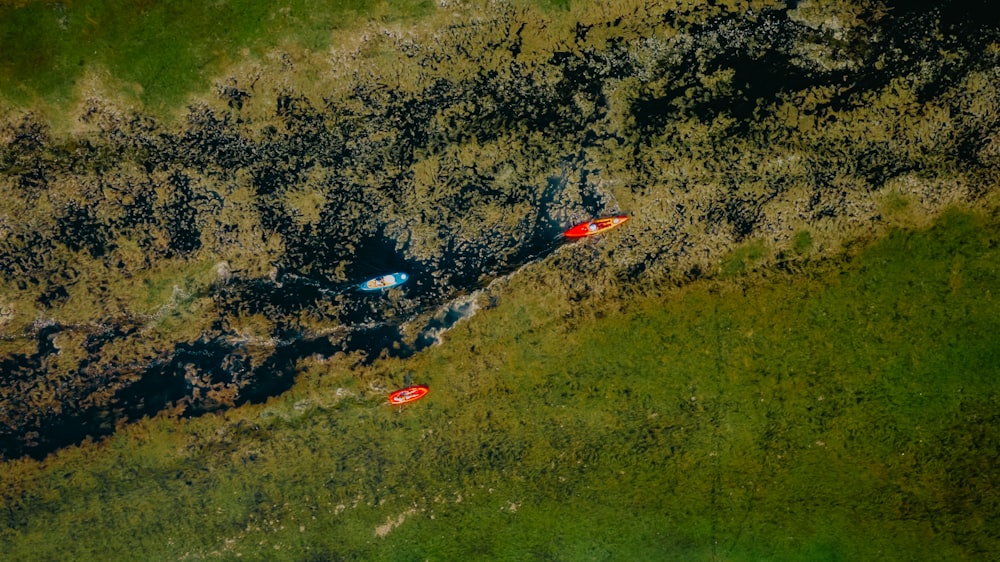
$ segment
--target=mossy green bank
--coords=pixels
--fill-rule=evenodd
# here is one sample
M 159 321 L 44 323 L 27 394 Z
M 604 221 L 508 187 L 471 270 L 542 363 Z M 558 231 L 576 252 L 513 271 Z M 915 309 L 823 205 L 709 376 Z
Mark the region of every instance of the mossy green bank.
M 263 58 L 274 48 L 285 47 L 321 51 L 328 48 L 334 30 L 350 27 L 369 19 L 385 21 L 406 20 L 428 14 L 432 4 L 427 0 L 345 0 L 329 1 L 301 0 L 278 5 L 242 0 L 212 3 L 187 1 L 162 3 L 108 0 L 77 2 L 17 2 L 0 4 L 0 99 L 28 108 L 46 104 L 63 111 L 85 94 L 79 90 L 88 76 L 112 77 L 124 98 L 161 114 L 182 105 L 190 94 L 203 91 L 223 70 L 245 58 Z

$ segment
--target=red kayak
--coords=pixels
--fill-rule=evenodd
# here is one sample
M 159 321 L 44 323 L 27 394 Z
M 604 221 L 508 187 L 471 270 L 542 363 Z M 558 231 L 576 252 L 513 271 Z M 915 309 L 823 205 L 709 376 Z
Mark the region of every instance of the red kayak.
M 429 387 L 425 385 L 414 385 L 391 393 L 388 399 L 391 405 L 400 405 L 418 400 L 424 396 L 429 392 Z
M 628 215 L 618 215 L 618 216 L 596 219 L 575 225 L 564 232 L 564 236 L 570 238 L 581 238 L 598 234 L 619 226 L 629 220 Z

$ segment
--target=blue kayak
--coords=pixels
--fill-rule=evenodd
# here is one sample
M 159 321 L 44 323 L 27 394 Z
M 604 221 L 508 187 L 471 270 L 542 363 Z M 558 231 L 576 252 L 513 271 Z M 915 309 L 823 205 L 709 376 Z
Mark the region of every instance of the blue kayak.
M 406 273 L 393 273 L 379 276 L 360 284 L 359 289 L 366 291 L 376 291 L 386 289 L 397 286 L 407 281 L 409 277 Z

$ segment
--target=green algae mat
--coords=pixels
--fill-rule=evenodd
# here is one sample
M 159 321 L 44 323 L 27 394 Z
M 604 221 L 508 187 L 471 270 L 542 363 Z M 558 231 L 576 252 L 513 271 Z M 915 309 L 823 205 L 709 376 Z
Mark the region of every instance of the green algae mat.
M 428 14 L 431 3 L 421 0 L 375 2 L 368 0 L 339 0 L 335 2 L 301 1 L 285 2 L 278 6 L 244 0 L 208 3 L 185 0 L 166 3 L 109 1 L 73 2 L 0 2 L 0 98 L 26 105 L 43 103 L 68 104 L 77 93 L 73 89 L 85 86 L 87 79 L 111 73 L 125 98 L 140 100 L 150 108 L 175 107 L 183 104 L 187 93 L 205 88 L 222 69 L 250 55 L 258 55 L 284 42 L 319 51 L 327 48 L 331 30 L 348 27 L 370 18 L 392 21 Z
M 926 230 L 892 230 L 885 238 L 837 260 L 804 265 L 798 273 L 751 273 L 725 281 L 702 280 L 655 297 L 637 297 L 604 314 L 581 314 L 569 321 L 552 312 L 561 305 L 532 289 L 532 269 L 515 276 L 496 304 L 451 331 L 443 344 L 407 360 L 387 360 L 351 369 L 347 361 L 308 362 L 295 388 L 268 403 L 185 421 L 156 418 L 128 426 L 103 442 L 63 450 L 43 462 L 20 460 L 6 463 L 0 480 L 5 518 L 0 541 L 10 559 L 529 560 L 845 560 L 986 559 L 1000 549 L 1000 475 L 994 465 L 1000 450 L 998 395 L 1000 311 L 996 282 L 1000 257 L 1000 219 L 989 214 L 951 211 Z M 405 379 L 431 385 L 429 396 L 402 409 L 388 406 L 382 392 Z

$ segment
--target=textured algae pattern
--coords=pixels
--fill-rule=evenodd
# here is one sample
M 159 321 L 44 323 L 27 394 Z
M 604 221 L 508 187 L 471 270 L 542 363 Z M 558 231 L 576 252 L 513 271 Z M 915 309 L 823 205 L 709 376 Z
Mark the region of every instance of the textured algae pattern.
M 16 559 L 398 559 L 717 560 L 990 559 L 997 551 L 997 328 L 998 32 L 976 3 L 785 2 L 441 2 L 359 4 L 341 13 L 302 12 L 307 3 L 241 14 L 229 35 L 208 35 L 195 26 L 161 52 L 156 40 L 112 29 L 111 19 L 80 3 L 12 3 L 3 9 L 0 108 L 0 484 L 4 553 Z M 579 220 L 628 213 L 630 223 L 593 240 L 563 245 L 557 234 Z M 384 294 L 360 297 L 348 288 L 387 271 L 408 271 L 412 281 Z M 90 33 L 103 46 L 119 40 L 127 59 L 78 62 L 73 54 Z M 387 392 L 414 383 L 431 385 L 429 396 L 400 410 L 384 403 Z M 118 21 L 144 34 L 165 8 L 139 3 Z M 26 59 L 23 33 L 69 33 Z M 475 313 L 442 336 L 437 327 L 454 309 Z M 206 7 L 218 17 L 239 4 Z

